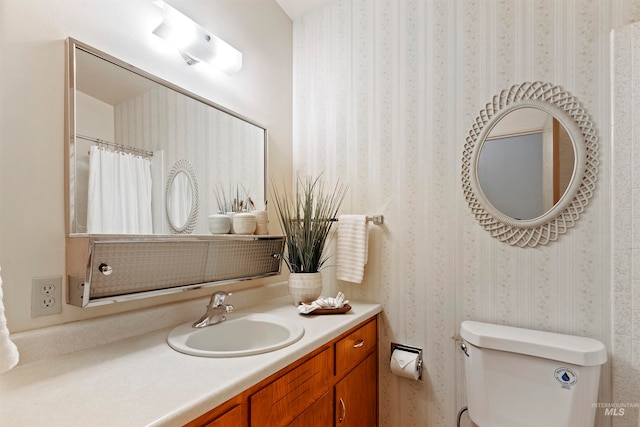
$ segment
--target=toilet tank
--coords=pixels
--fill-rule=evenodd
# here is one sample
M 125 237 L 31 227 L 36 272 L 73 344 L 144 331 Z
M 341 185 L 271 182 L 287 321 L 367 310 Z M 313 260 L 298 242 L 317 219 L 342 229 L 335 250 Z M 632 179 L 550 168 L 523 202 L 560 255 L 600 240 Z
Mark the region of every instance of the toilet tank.
M 594 425 L 601 365 L 607 361 L 606 347 L 596 339 L 512 327 L 472 321 L 463 321 L 460 332 L 464 341 L 465 353 L 464 358 L 467 388 L 467 404 L 470 418 L 480 427 L 585 427 Z

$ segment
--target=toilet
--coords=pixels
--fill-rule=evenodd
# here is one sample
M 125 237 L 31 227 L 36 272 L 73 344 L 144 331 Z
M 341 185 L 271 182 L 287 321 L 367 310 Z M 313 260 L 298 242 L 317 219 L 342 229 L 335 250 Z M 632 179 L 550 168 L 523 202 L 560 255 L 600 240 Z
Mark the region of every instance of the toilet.
M 465 320 L 461 325 L 460 334 L 463 340 L 461 346 L 464 353 L 468 412 L 472 421 L 481 427 L 585 427 L 594 425 L 601 365 L 607 361 L 607 351 L 602 343 L 594 339 Z

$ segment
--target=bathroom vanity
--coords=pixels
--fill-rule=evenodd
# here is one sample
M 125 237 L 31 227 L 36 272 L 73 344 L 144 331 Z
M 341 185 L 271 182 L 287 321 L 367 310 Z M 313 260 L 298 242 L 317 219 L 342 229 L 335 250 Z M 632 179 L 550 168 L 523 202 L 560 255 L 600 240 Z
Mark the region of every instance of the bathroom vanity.
M 377 330 L 377 317 L 372 317 L 249 389 L 189 423 L 188 427 L 261 426 L 303 426 L 307 427 L 348 426 L 375 426 L 377 422 L 378 369 Z
M 174 351 L 165 341 L 172 327 L 19 366 L 0 376 L 0 418 L 3 424 L 18 426 L 45 425 L 84 426 L 246 426 L 253 425 L 332 426 L 364 425 L 375 425 L 377 418 L 377 383 L 378 373 L 377 315 L 381 310 L 380 304 L 350 303 L 352 310 L 342 315 L 301 316 L 293 306 L 288 296 L 229 314 L 229 318 L 246 313 L 272 313 L 302 324 L 305 330 L 304 337 L 289 346 L 272 352 L 243 357 L 211 358 L 193 356 Z M 82 339 L 68 333 L 66 340 Z M 113 328 L 123 328 L 120 321 L 113 324 Z M 33 341 L 46 342 L 34 336 Z

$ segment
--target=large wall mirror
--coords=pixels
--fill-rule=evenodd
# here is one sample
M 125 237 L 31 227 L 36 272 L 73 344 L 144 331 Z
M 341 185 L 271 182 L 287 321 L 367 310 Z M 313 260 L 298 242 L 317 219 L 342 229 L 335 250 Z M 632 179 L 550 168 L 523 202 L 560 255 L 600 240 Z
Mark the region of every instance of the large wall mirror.
M 116 234 L 159 235 L 182 233 L 208 234 L 207 216 L 218 211 L 213 188 L 245 188 L 257 209 L 265 207 L 266 193 L 266 129 L 252 121 L 78 41 L 69 38 L 69 61 L 68 131 L 68 230 L 70 235 Z M 198 192 L 165 191 L 180 186 L 192 188 L 195 183 L 201 188 Z M 188 172 L 172 174 L 172 168 L 178 164 L 189 164 Z M 184 218 L 168 217 L 183 214 Z M 187 202 L 191 206 L 176 206 Z
M 522 247 L 543 245 L 555 240 L 575 224 L 593 194 L 597 177 L 597 135 L 589 116 L 573 96 L 557 86 L 540 82 L 526 82 L 501 92 L 480 112 L 471 129 L 464 148 L 462 178 L 464 195 L 478 222 L 494 237 L 509 244 Z

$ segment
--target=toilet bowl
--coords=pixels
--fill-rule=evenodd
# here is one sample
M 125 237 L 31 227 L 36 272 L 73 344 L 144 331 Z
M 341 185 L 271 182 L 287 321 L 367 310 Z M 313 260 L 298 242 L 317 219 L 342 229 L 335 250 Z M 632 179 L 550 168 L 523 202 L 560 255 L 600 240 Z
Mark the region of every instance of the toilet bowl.
M 463 340 L 462 347 L 464 354 L 468 412 L 472 421 L 481 427 L 586 427 L 594 425 L 601 365 L 607 361 L 606 347 L 595 339 L 464 320 L 461 325 L 460 334 Z

